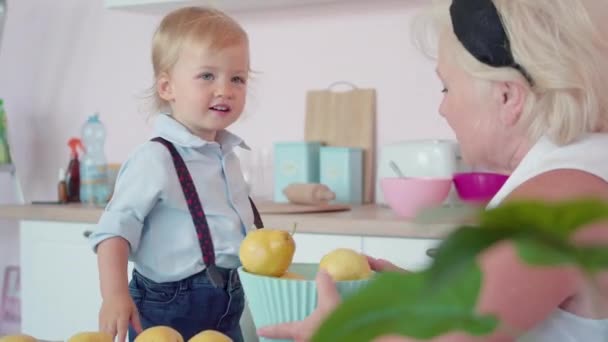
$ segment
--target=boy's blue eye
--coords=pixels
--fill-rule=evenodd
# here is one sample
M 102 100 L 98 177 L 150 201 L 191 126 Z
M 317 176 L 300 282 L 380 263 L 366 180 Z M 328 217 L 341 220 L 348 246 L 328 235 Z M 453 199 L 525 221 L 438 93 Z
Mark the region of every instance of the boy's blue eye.
M 198 77 L 204 80 L 212 80 L 214 79 L 214 75 L 211 73 L 203 73 Z

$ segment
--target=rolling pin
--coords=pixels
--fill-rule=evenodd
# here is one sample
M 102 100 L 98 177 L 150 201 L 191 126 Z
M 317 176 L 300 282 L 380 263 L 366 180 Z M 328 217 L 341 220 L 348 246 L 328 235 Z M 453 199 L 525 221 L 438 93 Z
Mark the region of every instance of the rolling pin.
M 335 199 L 335 193 L 324 184 L 310 183 L 293 183 L 286 187 L 283 191 L 284 194 L 291 203 L 298 204 L 325 204 L 330 201 Z

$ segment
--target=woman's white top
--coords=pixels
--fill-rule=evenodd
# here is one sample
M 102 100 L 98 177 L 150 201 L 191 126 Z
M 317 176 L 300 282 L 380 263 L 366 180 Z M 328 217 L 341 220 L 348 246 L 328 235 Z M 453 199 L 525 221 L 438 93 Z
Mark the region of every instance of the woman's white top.
M 608 182 L 608 134 L 589 134 L 576 142 L 563 146 L 558 146 L 545 137 L 541 138 L 526 155 L 501 189 L 489 203 L 488 208 L 494 207 L 501 203 L 508 195 L 524 182 L 536 176 L 549 171 L 561 169 L 575 169 L 592 174 Z M 581 317 L 558 308 L 551 316 L 524 336 L 518 341 L 535 342 L 601 342 L 608 341 L 608 319 L 597 320 Z M 569 186 L 566 184 L 556 184 L 556 186 Z

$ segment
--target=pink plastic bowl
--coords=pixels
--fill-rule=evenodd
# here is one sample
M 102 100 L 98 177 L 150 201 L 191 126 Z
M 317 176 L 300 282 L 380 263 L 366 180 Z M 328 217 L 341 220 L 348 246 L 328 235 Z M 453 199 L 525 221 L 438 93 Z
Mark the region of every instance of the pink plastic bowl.
M 453 179 L 456 190 L 461 200 L 469 202 L 489 202 L 501 188 L 507 180 L 509 176 L 501 174 L 484 172 L 471 172 L 469 173 L 460 173 L 454 174 Z
M 383 192 L 384 198 L 393 211 L 399 216 L 410 218 L 415 216 L 420 210 L 435 206 L 439 206 L 444 202 L 448 195 L 452 184 L 452 179 L 448 178 L 383 178 L 379 181 Z

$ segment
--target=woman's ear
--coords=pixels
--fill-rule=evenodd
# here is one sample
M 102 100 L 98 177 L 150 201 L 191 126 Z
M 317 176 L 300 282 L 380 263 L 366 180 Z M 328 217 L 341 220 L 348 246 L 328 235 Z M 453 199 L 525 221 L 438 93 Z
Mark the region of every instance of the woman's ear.
M 164 72 L 157 77 L 156 84 L 156 89 L 160 98 L 168 102 L 174 101 L 174 98 L 171 79 L 168 73 Z
M 519 82 L 503 82 L 499 84 L 498 89 L 500 96 L 500 108 L 501 106 L 500 114 L 500 118 L 504 125 L 511 127 L 516 125 L 522 114 L 525 105 L 527 93 L 527 88 Z

